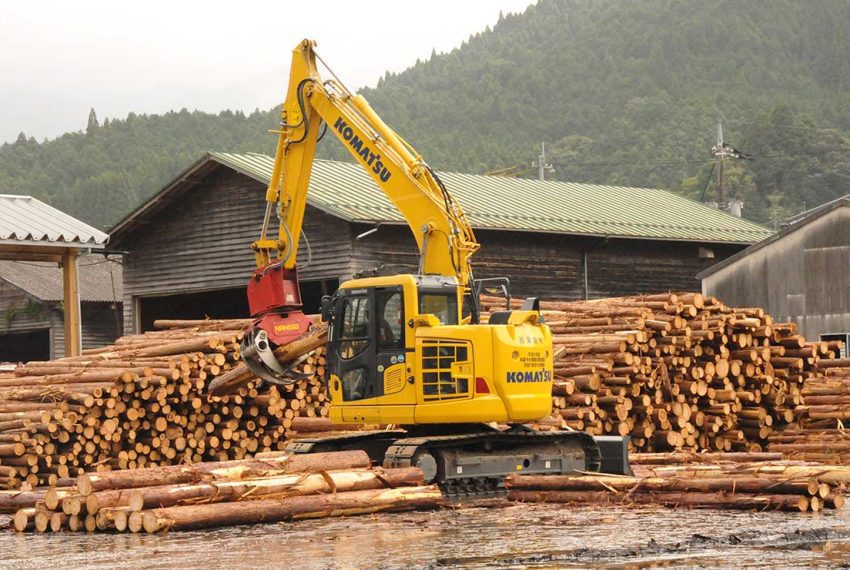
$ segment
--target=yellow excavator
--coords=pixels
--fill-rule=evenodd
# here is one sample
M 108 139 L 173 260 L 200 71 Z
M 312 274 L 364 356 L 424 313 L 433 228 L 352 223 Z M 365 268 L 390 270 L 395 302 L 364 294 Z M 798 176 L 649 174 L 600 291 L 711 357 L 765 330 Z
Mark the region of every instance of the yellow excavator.
M 314 41 L 303 40 L 293 52 L 288 93 L 281 112 L 281 125 L 261 235 L 253 245 L 258 265 L 248 284 L 249 304 L 254 321 L 243 342 L 243 358 L 260 379 L 277 384 L 293 382 L 293 372 L 277 363 L 272 350 L 306 333 L 312 321 L 302 313 L 296 259 L 316 145 L 326 130 L 335 135 L 407 220 L 419 250 L 418 273 L 361 278 L 343 282 L 335 294 L 322 300 L 321 317 L 328 322 L 327 381 L 331 399 L 330 418 L 334 423 L 399 425 L 400 429 L 294 441 L 289 448 L 295 452 L 365 449 L 375 463 L 389 467 L 420 466 L 429 482 L 439 482 L 447 493 L 465 495 L 498 492 L 507 473 L 629 472 L 626 437 L 596 437 L 577 431 L 538 432 L 523 425 L 549 415 L 552 406 L 553 348 L 549 327 L 544 324 L 536 299 L 527 299 L 520 310 L 492 311 L 486 324 L 480 322 L 478 292 L 470 261 L 479 246 L 466 216 L 438 176 L 414 149 L 382 121 L 361 95 L 353 95 L 325 64 L 332 79 L 320 78 Z M 274 214 L 280 219 L 277 237 L 268 235 Z

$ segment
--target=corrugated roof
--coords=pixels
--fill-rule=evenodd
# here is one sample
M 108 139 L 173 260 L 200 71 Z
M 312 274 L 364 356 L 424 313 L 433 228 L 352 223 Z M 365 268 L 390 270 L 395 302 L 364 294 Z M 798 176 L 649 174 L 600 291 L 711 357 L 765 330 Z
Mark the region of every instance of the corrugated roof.
M 543 232 L 712 242 L 753 243 L 768 237 L 772 232 L 765 227 L 660 189 L 597 185 L 454 173 L 439 173 L 440 177 L 463 208 L 475 228 L 539 231 Z M 315 160 L 307 201 L 312 205 L 349 221 L 382 222 L 404 222 L 402 216 L 359 165 L 335 161 Z M 214 159 L 263 183 L 269 183 L 274 159 L 266 155 L 210 152 Z
M 14 261 L 2 260 L 0 264 L 0 279 L 9 283 L 35 298 L 44 301 L 61 301 L 63 297 L 62 269 L 55 263 Z M 81 302 L 110 302 L 122 300 L 122 266 L 118 263 L 98 255 L 79 257 L 79 288 Z
M 772 232 L 763 226 L 660 189 L 597 185 L 454 173 L 438 173 L 451 193 L 462 206 L 474 228 L 631 238 L 691 241 L 696 242 L 752 244 L 769 236 Z M 307 203 L 330 214 L 351 222 L 405 223 L 404 219 L 370 177 L 357 164 L 316 159 L 313 167 Z M 116 237 L 157 208 L 169 194 L 180 186 L 179 182 L 207 168 L 210 163 L 219 163 L 265 184 L 269 183 L 274 159 L 266 155 L 208 152 L 150 200 L 114 226 L 111 231 Z
M 0 240 L 10 241 L 47 246 L 83 245 L 92 249 L 102 249 L 108 241 L 108 235 L 71 216 L 32 197 L 0 194 Z

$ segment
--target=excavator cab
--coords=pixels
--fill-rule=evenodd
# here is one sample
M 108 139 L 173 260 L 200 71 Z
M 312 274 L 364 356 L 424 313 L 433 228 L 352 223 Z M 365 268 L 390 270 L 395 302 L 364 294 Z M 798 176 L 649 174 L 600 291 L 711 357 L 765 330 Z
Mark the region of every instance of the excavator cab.
M 532 421 L 548 414 L 551 408 L 552 359 L 550 334 L 536 310 L 522 310 L 494 313 L 489 324 L 466 324 L 462 320 L 463 288 L 451 277 L 402 274 L 393 276 L 359 279 L 345 282 L 327 306 L 329 329 L 326 371 L 331 399 L 331 419 L 343 423 L 389 423 L 406 425 L 487 423 L 495 421 L 508 423 Z
M 349 281 L 333 296 L 324 301 L 322 315 L 329 323 L 327 367 L 331 400 L 343 407 L 343 421 L 358 421 L 385 422 L 390 416 L 379 412 L 376 406 L 395 405 L 398 419 L 413 423 L 414 407 L 424 394 L 471 393 L 470 380 L 445 378 L 441 385 L 439 378 L 425 377 L 427 386 L 417 386 L 416 377 L 417 328 L 421 326 L 458 326 L 460 319 L 458 283 L 449 278 L 396 275 Z M 467 362 L 473 357 L 467 352 L 460 352 L 460 360 Z

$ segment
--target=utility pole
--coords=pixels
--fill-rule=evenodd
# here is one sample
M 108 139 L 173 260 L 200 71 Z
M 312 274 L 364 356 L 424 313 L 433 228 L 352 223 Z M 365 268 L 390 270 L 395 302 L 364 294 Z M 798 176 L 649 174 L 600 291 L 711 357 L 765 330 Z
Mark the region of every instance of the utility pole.
M 717 208 L 728 212 L 740 218 L 743 205 L 741 200 L 733 200 L 727 203 L 724 181 L 724 159 L 729 158 L 744 160 L 754 160 L 751 156 L 736 149 L 724 143 L 722 119 L 718 119 L 717 124 L 717 142 L 711 149 L 711 154 L 716 158 L 715 169 L 717 173 L 717 198 L 718 196 Z
M 545 181 L 545 174 L 547 171 L 551 173 L 555 173 L 554 167 L 546 162 L 545 151 L 545 142 L 541 142 L 541 152 L 538 157 L 537 161 L 532 162 L 532 168 L 536 167 L 538 170 L 538 179 L 541 181 Z
M 717 143 L 712 149 L 712 154 L 714 154 L 716 160 L 717 186 L 718 206 L 720 210 L 725 210 L 727 206 L 726 201 L 724 183 L 724 159 L 726 155 L 726 148 L 723 139 L 723 134 L 722 121 L 718 118 L 717 125 Z

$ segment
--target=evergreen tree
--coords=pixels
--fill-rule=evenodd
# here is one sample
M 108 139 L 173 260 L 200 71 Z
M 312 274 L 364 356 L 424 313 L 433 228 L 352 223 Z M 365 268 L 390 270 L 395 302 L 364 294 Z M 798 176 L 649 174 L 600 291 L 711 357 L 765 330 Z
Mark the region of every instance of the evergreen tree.
M 95 134 L 95 133 L 99 128 L 99 123 L 96 114 L 95 109 L 91 107 L 88 117 L 87 125 L 86 130 L 86 134 L 90 136 Z

